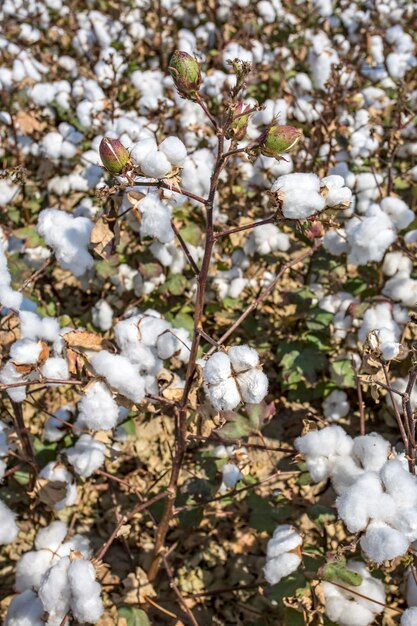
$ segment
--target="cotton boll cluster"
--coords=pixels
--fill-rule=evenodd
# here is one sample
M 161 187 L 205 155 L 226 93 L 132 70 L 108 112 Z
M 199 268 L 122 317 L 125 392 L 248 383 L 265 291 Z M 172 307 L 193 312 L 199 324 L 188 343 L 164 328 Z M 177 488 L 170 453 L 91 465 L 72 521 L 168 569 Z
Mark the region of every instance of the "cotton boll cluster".
M 268 380 L 265 374 L 259 368 L 259 357 L 256 351 L 248 346 L 233 346 L 227 353 L 217 352 L 206 361 L 204 368 L 204 379 L 210 400 L 214 408 L 218 410 L 230 410 L 234 408 L 241 402 L 257 404 L 263 400 L 268 390 Z
M 61 267 L 69 270 L 76 276 L 80 276 L 86 272 L 93 264 L 93 259 L 88 250 L 89 240 L 93 225 L 91 221 L 84 217 L 74 217 L 66 212 L 55 209 L 45 209 L 40 213 L 38 221 L 37 229 L 40 235 L 44 238 L 46 243 L 52 248 Z
M 16 589 L 19 593 L 10 604 L 5 623 L 9 626 L 23 626 L 27 624 L 44 624 L 43 616 L 47 615 L 46 625 L 55 626 L 61 622 L 69 611 L 80 621 L 95 624 L 103 612 L 101 597 L 101 586 L 96 580 L 95 570 L 89 559 L 91 555 L 89 541 L 81 535 L 74 535 L 71 539 L 64 541 L 68 531 L 66 523 L 56 521 L 38 532 L 35 542 L 35 550 L 25 553 L 18 563 L 16 573 Z
M 152 178 L 160 179 L 166 177 L 171 171 L 173 167 L 180 167 L 184 164 L 187 154 L 186 148 L 180 139 L 173 136 L 168 136 L 158 147 L 155 140 L 151 138 L 141 140 L 132 147 L 131 152 L 131 156 L 135 164 L 139 166 L 143 175 Z
M 322 587 L 324 595 L 325 605 L 325 613 L 330 620 L 341 626 L 368 626 L 374 622 L 375 617 L 383 612 L 385 601 L 385 592 L 383 584 L 380 580 L 374 578 L 364 564 L 356 561 L 348 561 L 347 565 L 347 569 L 358 574 L 362 577 L 362 583 L 358 586 L 351 586 L 344 583 L 342 588 L 329 582 L 323 582 Z
M 307 466 L 314 481 L 330 478 L 335 489 L 339 495 L 336 501 L 337 512 L 351 533 L 363 532 L 360 543 L 363 552 L 370 560 L 380 563 L 405 555 L 412 541 L 417 539 L 417 525 L 414 520 L 414 508 L 417 501 L 417 478 L 406 470 L 398 459 L 387 460 L 391 450 L 390 443 L 376 433 L 357 437 L 352 440 L 339 426 L 331 426 L 318 431 L 311 432 L 295 440 L 295 446 L 306 458 Z
M 301 563 L 301 550 L 302 538 L 298 532 L 290 525 L 280 525 L 275 530 L 272 538 L 268 541 L 267 548 L 267 555 L 266 564 L 263 571 L 265 578 L 269 584 L 274 585 L 278 583 L 283 578 L 294 572 L 298 568 Z

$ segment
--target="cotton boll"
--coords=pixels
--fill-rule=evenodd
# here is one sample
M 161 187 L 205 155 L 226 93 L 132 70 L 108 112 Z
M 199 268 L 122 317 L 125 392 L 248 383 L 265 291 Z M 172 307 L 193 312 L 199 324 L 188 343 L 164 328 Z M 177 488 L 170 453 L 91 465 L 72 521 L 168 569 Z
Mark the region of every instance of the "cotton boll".
M 99 300 L 94 306 L 92 312 L 92 318 L 93 324 L 101 330 L 105 331 L 109 330 L 112 326 L 113 318 L 113 311 L 111 307 L 106 300 Z
M 241 373 L 236 377 L 236 381 L 240 390 L 242 400 L 247 403 L 256 404 L 260 403 L 265 397 L 268 391 L 268 377 L 260 370 L 256 369 L 252 369 Z
M 6 384 L 13 384 L 25 381 L 27 379 L 17 371 L 15 367 L 11 361 L 8 361 L 0 371 L 0 383 Z M 25 385 L 16 387 L 12 387 L 6 390 L 7 393 L 11 400 L 15 402 L 23 402 L 26 397 L 26 389 Z
M 230 378 L 217 384 L 214 384 L 210 386 L 208 391 L 211 403 L 216 410 L 232 410 L 242 401 L 234 379 Z
M 406 205 L 406 203 L 399 198 L 388 196 L 383 199 L 380 204 L 381 208 L 391 219 L 399 230 L 402 230 L 408 227 L 415 218 L 413 211 Z
M 43 434 L 43 438 L 47 441 L 52 442 L 56 442 L 61 440 L 66 434 L 65 425 L 61 420 L 69 421 L 72 415 L 71 411 L 67 407 L 63 407 L 55 412 L 54 416 L 49 417 L 45 423 Z
M 171 136 L 163 140 L 159 147 L 159 150 L 164 153 L 171 165 L 176 166 L 182 166 L 184 162 L 187 155 L 187 150 L 182 141 L 176 137 Z
M 0 544 L 5 545 L 13 542 L 16 538 L 19 531 L 19 528 L 15 521 L 16 515 L 0 498 Z
M 37 361 L 43 346 L 39 343 L 34 341 L 27 338 L 16 340 L 12 346 L 10 350 L 10 357 L 12 361 L 16 364 L 35 364 Z
M 337 456 L 333 462 L 331 469 L 331 479 L 332 485 L 337 494 L 340 495 L 346 491 L 349 487 L 355 483 L 357 479 L 365 473 L 365 472 L 354 460 L 351 456 Z
M 134 162 L 140 165 L 149 153 L 157 151 L 157 144 L 155 138 L 146 138 L 134 144 L 130 151 L 130 155 Z
M 70 376 L 67 362 L 64 358 L 58 357 L 49 357 L 43 364 L 41 368 L 42 375 L 47 379 L 68 380 Z
M 99 381 L 89 387 L 78 405 L 79 413 L 77 421 L 81 426 L 85 426 L 93 430 L 108 430 L 113 429 L 116 425 L 118 417 L 118 406 L 107 386 L 103 383 Z
M 42 602 L 45 611 L 49 614 L 49 618 L 54 617 L 60 617 L 61 621 L 70 608 L 70 593 L 68 583 L 68 572 L 70 561 L 70 557 L 63 557 L 45 573 L 42 578 L 38 593 L 39 597 Z
M 163 178 L 171 171 L 172 167 L 170 162 L 167 157 L 163 152 L 159 151 L 151 151 L 142 159 L 141 164 L 141 169 L 144 175 L 153 178 L 159 179 Z
M 287 251 L 290 246 L 290 242 L 288 236 L 280 231 L 274 224 L 265 224 L 254 228 L 245 245 L 245 250 L 249 255 L 256 251 L 258 254 L 265 255 L 278 250 L 283 251 Z
M 48 549 L 52 552 L 56 552 L 65 539 L 68 529 L 67 525 L 63 522 L 59 521 L 54 521 L 46 527 L 40 530 L 37 535 L 35 541 L 35 546 L 37 550 Z
M 389 442 L 377 433 L 370 433 L 370 434 L 356 437 L 354 440 L 352 452 L 352 456 L 357 463 L 366 470 L 373 471 L 379 471 L 386 462 L 391 447 Z
M 243 477 L 242 473 L 236 465 L 232 463 L 226 463 L 223 468 L 222 479 L 222 483 L 225 487 L 229 489 L 233 489 L 238 481 L 242 479 Z
M 374 519 L 389 522 L 395 517 L 396 511 L 395 503 L 392 497 L 383 491 L 380 479 L 376 473 L 367 472 L 358 478 L 356 482 L 339 496 L 336 501 L 338 513 L 350 532 L 354 533 L 365 529 L 370 519 Z
M 272 538 L 268 541 L 267 548 L 267 558 L 274 558 L 286 552 L 289 552 L 295 549 L 302 544 L 302 539 L 298 532 L 291 525 L 285 524 L 277 527 L 274 532 Z
M 406 573 L 406 600 L 409 607 L 417 607 L 417 584 L 414 575 L 413 568 L 409 567 Z
M 171 215 L 168 207 L 162 203 L 157 195 L 153 193 L 149 193 L 139 204 L 139 209 L 142 215 L 142 219 L 140 227 L 140 232 L 142 237 L 153 237 L 164 243 L 169 243 L 174 237 L 174 233 L 171 226 Z
M 4 626 L 44 626 L 44 622 L 43 618 L 44 610 L 41 600 L 37 596 L 32 590 L 29 589 L 14 597 L 9 606 L 5 620 Z
M 259 362 L 259 358 L 258 354 L 256 350 L 246 345 L 239 346 L 234 346 L 229 349 L 228 354 L 233 370 L 236 373 L 242 372 L 249 369 L 258 367 Z
M 325 249 L 331 254 L 337 256 L 347 253 L 349 249 L 349 245 L 346 239 L 346 232 L 342 229 L 338 229 L 336 230 L 329 230 L 325 232 L 323 243 Z
M 342 418 L 348 415 L 350 409 L 350 405 L 347 399 L 347 395 L 345 392 L 338 390 L 333 390 L 322 403 L 323 411 L 326 418 L 332 421 L 337 421 Z
M 403 272 L 409 276 L 412 271 L 412 262 L 410 258 L 402 254 L 401 252 L 396 251 L 394 252 L 390 252 L 385 255 L 383 264 L 382 268 L 383 272 L 386 276 L 394 276 L 398 272 Z
M 412 607 L 405 610 L 401 617 L 400 626 L 415 626 L 417 623 L 417 607 Z
M 24 554 L 23 555 L 18 562 L 16 568 L 16 576 L 15 589 L 20 592 L 30 588 L 38 589 L 40 585 L 43 576 L 53 563 L 57 561 L 59 557 L 54 555 L 51 550 L 47 550 L 31 551 Z
M 369 626 L 374 620 L 374 614 L 366 608 L 352 601 L 336 596 L 326 596 L 326 592 L 331 585 L 331 583 L 323 583 L 323 588 L 325 592 L 325 612 L 328 618 L 333 622 L 341 626 Z
M 105 458 L 105 454 L 106 446 L 102 443 L 94 439 L 89 434 L 82 434 L 73 448 L 69 448 L 65 451 L 69 462 L 78 474 L 86 478 L 92 475 L 97 469 L 103 465 Z
M 372 521 L 367 528 L 366 533 L 361 539 L 360 544 L 363 551 L 369 559 L 379 564 L 386 560 L 390 560 L 404 555 L 407 551 L 409 546 L 409 542 L 403 533 L 380 521 Z
M 145 388 L 144 381 L 130 361 L 124 356 L 112 354 L 106 351 L 100 351 L 92 356 L 91 362 L 97 374 L 104 377 L 108 381 L 109 385 L 117 389 L 120 393 L 133 401 L 133 402 L 138 403 L 142 401 L 145 395 Z
M 391 459 L 384 464 L 381 470 L 380 475 L 386 491 L 391 495 L 398 506 L 403 507 L 413 507 L 417 506 L 417 478 L 406 470 L 403 467 L 400 461 L 396 459 Z
M 43 468 L 40 473 L 40 477 L 55 482 L 62 482 L 67 484 L 65 496 L 63 499 L 52 505 L 55 510 L 60 510 L 67 506 L 71 506 L 76 503 L 77 495 L 77 489 L 72 476 L 63 465 L 52 461 Z
M 21 333 L 22 337 L 28 338 L 34 340 L 43 339 L 49 342 L 53 342 L 57 340 L 59 336 L 60 327 L 57 319 L 49 317 L 42 318 L 32 311 L 21 311 L 19 315 Z
M 297 554 L 291 553 L 285 553 L 275 558 L 268 559 L 263 570 L 265 578 L 269 584 L 273 585 L 278 583 L 283 577 L 287 576 L 296 570 L 299 566 L 301 562 L 301 558 Z
M 83 559 L 76 559 L 70 563 L 68 571 L 68 577 L 71 594 L 71 610 L 75 618 L 79 621 L 95 624 L 103 613 L 103 606 L 101 598 L 101 585 L 95 580 L 96 576 L 95 570 L 91 562 Z
M 149 346 L 156 346 L 158 338 L 161 334 L 170 329 L 170 324 L 160 316 L 160 314 L 149 308 L 138 322 L 138 331 L 142 342 Z
M 312 431 L 296 439 L 294 444 L 298 451 L 303 454 L 309 456 L 318 457 L 323 456 L 327 457 L 337 454 L 341 456 L 350 454 L 353 446 L 353 442 L 352 438 L 348 436 L 342 427 L 336 425 L 332 425 L 320 430 Z
M 397 236 L 394 224 L 390 218 L 382 211 L 377 206 L 361 220 L 355 217 L 350 220 L 346 226 L 347 239 L 351 249 L 348 256 L 349 262 L 356 265 L 364 265 L 371 261 L 381 261 L 387 248 L 394 242 Z
M 303 219 L 321 211 L 325 208 L 326 203 L 325 198 L 318 193 L 315 193 L 311 190 L 301 189 L 292 189 L 284 193 L 282 204 L 282 211 L 285 218 L 292 219 Z
M 222 352 L 215 352 L 206 362 L 204 368 L 204 378 L 205 382 L 212 385 L 220 383 L 227 380 L 231 374 L 231 364 L 229 355 Z

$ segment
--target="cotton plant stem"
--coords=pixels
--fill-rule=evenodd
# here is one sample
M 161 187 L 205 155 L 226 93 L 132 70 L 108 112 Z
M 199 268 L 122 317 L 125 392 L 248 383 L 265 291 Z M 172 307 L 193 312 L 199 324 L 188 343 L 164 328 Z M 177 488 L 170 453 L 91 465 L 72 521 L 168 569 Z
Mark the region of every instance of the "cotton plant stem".
M 387 370 L 386 366 L 384 362 L 382 362 L 382 366 L 387 385 L 388 391 L 393 408 L 394 412 L 401 435 L 405 448 L 408 453 L 409 447 L 409 436 L 411 436 L 411 432 L 406 433 L 402 420 L 401 415 L 394 401 L 393 392 L 391 388 Z M 411 459 L 408 460 L 409 465 L 409 469 L 411 472 Z M 407 430 L 409 429 L 409 425 L 407 420 L 405 420 Z
M 176 226 L 173 220 L 171 222 L 171 226 L 185 255 L 189 262 L 192 268 L 195 275 L 198 276 L 200 271 L 197 265 L 192 256 L 190 251 L 179 230 Z
M 16 430 L 20 440 L 27 462 L 32 470 L 32 484 L 38 473 L 38 470 L 34 452 L 30 439 L 29 431 L 25 426 L 22 407 L 22 404 L 17 402 L 11 401 L 15 420 Z
M 411 406 L 411 397 L 417 378 L 417 367 L 413 367 L 409 374 L 409 378 L 405 393 L 402 399 L 403 413 L 406 421 L 406 425 L 408 425 L 409 441 L 409 445 L 407 451 L 409 463 L 409 469 L 412 474 L 416 474 L 416 446 L 415 419 L 413 410 Z
M 218 130 L 218 143 L 216 164 L 211 178 L 210 189 L 206 203 L 206 233 L 204 254 L 200 270 L 197 279 L 197 291 L 194 316 L 194 332 L 186 374 L 183 395 L 175 411 L 175 436 L 173 464 L 168 489 L 168 495 L 160 522 L 156 531 L 154 553 L 153 559 L 148 572 L 148 578 L 152 582 L 158 573 L 162 558 L 162 552 L 173 515 L 179 477 L 187 445 L 187 405 L 195 373 L 196 363 L 201 337 L 200 329 L 202 328 L 206 288 L 214 244 L 213 219 L 214 200 L 218 185 L 219 177 L 227 159 L 224 154 L 224 136 L 222 130 Z
M 214 239 L 218 239 L 222 237 L 228 236 L 234 233 L 240 232 L 255 228 L 262 225 L 274 223 L 275 219 L 275 215 L 268 218 L 255 222 L 238 227 L 223 231 L 218 232 L 214 234 Z

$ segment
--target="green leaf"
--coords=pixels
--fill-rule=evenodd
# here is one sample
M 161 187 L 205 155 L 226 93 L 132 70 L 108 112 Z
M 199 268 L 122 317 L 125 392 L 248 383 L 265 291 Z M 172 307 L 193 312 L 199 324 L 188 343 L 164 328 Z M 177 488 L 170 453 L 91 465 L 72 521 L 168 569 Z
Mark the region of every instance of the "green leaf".
M 180 233 L 185 242 L 190 244 L 194 246 L 198 246 L 201 242 L 202 238 L 201 228 L 195 223 L 188 223 L 185 227 L 181 228 Z
M 230 417 L 224 426 L 215 431 L 222 437 L 231 440 L 236 440 L 241 438 L 246 437 L 254 430 L 252 425 L 249 419 L 245 416 L 237 413 L 231 412 L 226 413 L 233 413 L 233 417 Z
M 304 576 L 300 571 L 296 571 L 295 573 L 282 579 L 280 582 L 270 588 L 266 593 L 268 598 L 279 603 L 286 597 L 293 596 L 297 591 L 304 590 L 307 582 Z
M 348 569 L 344 561 L 334 561 L 328 563 L 324 566 L 322 575 L 324 580 L 332 582 L 333 581 L 340 581 L 354 587 L 360 586 L 362 582 L 362 578 L 359 574 Z
M 192 334 L 194 327 L 194 321 L 192 316 L 187 313 L 180 311 L 172 320 L 173 326 L 177 328 L 183 328 L 187 329 Z
M 17 470 L 13 475 L 14 478 L 20 485 L 25 486 L 29 483 L 30 477 L 30 475 L 28 471 L 24 470 Z
M 125 619 L 127 623 L 127 626 L 150 626 L 150 622 L 146 612 L 141 609 L 135 607 L 127 606 L 123 606 L 118 609 L 119 616 Z
M 267 531 L 272 535 L 277 525 L 287 520 L 291 513 L 291 507 L 286 504 L 277 504 L 276 506 L 272 506 L 267 500 L 256 494 L 252 493 L 247 496 L 246 501 L 250 509 L 249 524 L 250 527 L 260 531 Z
M 135 436 L 136 434 L 136 425 L 134 420 L 132 419 L 128 419 L 128 420 L 124 422 L 121 424 L 121 428 L 125 431 L 127 435 L 131 436 Z
M 346 388 L 356 388 L 356 384 L 355 373 L 353 368 L 351 359 L 345 359 L 343 358 L 332 362 L 331 366 L 331 370 L 332 378 L 334 379 L 338 386 Z
M 35 453 L 36 459 L 40 466 L 44 466 L 51 461 L 56 460 L 56 453 L 58 446 L 57 442 L 50 443 L 43 441 L 36 436 L 33 441 L 33 448 Z
M 185 290 L 188 284 L 188 279 L 184 275 L 180 274 L 172 274 L 168 279 L 162 286 L 163 291 L 167 290 L 173 295 L 178 296 L 182 294 Z
M 286 606 L 284 616 L 284 626 L 305 626 L 305 623 L 303 614 L 291 608 L 287 607 Z

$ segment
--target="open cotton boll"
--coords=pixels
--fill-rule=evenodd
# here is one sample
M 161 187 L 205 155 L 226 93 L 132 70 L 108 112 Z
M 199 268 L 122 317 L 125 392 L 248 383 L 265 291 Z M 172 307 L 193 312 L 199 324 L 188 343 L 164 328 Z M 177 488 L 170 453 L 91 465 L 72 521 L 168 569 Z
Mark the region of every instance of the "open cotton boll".
M 325 199 L 327 207 L 335 207 L 339 205 L 344 205 L 348 206 L 350 204 L 352 197 L 352 192 L 345 184 L 344 177 L 334 174 L 326 177 L 321 180 L 321 188 L 326 187 Z
M 255 369 L 251 369 L 247 371 L 242 372 L 236 377 L 236 381 L 240 390 L 242 399 L 245 403 L 258 404 L 264 399 L 268 391 L 268 378 L 261 370 Z
M 285 193 L 289 191 L 301 189 L 308 192 L 313 191 L 319 192 L 320 188 L 320 180 L 318 176 L 312 173 L 291 173 L 279 177 L 275 182 L 271 188 L 271 192 L 277 192 L 281 191 Z
M 77 419 L 77 423 L 93 430 L 108 430 L 112 429 L 116 426 L 118 418 L 118 406 L 114 399 L 112 394 L 104 383 L 98 381 L 89 387 L 78 404 L 79 414 Z
M 70 463 L 78 474 L 86 478 L 92 475 L 97 469 L 103 465 L 105 458 L 105 454 L 106 446 L 102 443 L 94 439 L 88 434 L 82 434 L 73 448 L 68 448 L 65 452 Z
M 345 523 L 349 531 L 354 533 L 365 529 L 370 519 L 374 519 L 389 522 L 395 518 L 396 510 L 396 506 L 392 497 L 383 491 L 381 482 L 377 474 L 372 472 L 366 472 L 361 476 L 341 495 L 337 498 L 336 503 L 339 516 Z
M 54 554 L 50 549 L 45 550 L 41 550 L 28 552 L 23 555 L 18 562 L 16 568 L 16 576 L 15 587 L 16 591 L 20 592 L 30 588 L 38 589 L 41 583 L 42 577 L 47 571 L 60 557 Z
M 55 412 L 56 417 L 52 416 L 48 418 L 45 424 L 43 434 L 43 438 L 47 441 L 56 442 L 62 439 L 66 433 L 65 424 L 61 420 L 69 421 L 71 417 L 72 413 L 64 407 Z
M 228 354 L 221 352 L 215 352 L 206 362 L 204 368 L 204 381 L 212 386 L 225 381 L 231 376 L 231 362 Z
M 157 239 L 162 243 L 168 243 L 174 239 L 174 232 L 171 226 L 171 215 L 167 206 L 161 202 L 156 193 L 148 193 L 146 197 L 140 201 L 138 207 L 142 216 L 140 227 L 140 232 L 142 237 L 153 237 Z
M 415 218 L 413 211 L 408 207 L 406 203 L 399 198 L 387 196 L 380 203 L 381 208 L 392 220 L 398 230 L 402 230 L 408 227 Z
M 396 275 L 387 281 L 382 289 L 382 293 L 393 300 L 401 302 L 404 306 L 413 307 L 416 305 L 417 297 L 417 281 L 411 278 L 410 278 L 408 269 L 406 270 L 399 270 Z
M 272 537 L 268 542 L 267 547 L 267 558 L 274 558 L 286 552 L 289 552 L 295 549 L 302 544 L 302 538 L 292 525 L 284 524 L 278 526 L 275 530 Z
M 245 243 L 245 251 L 248 254 L 252 254 L 255 252 L 262 255 L 266 255 L 276 251 L 287 251 L 290 246 L 289 236 L 282 232 L 273 224 L 263 224 L 263 225 L 255 227 Z
M 403 507 L 413 507 L 417 506 L 417 477 L 406 470 L 398 459 L 391 459 L 384 464 L 381 470 L 380 475 L 386 491 L 391 495 L 398 506 Z
M 417 607 L 417 584 L 414 577 L 413 568 L 409 567 L 406 573 L 406 600 L 409 607 Z
M 222 485 L 229 489 L 233 489 L 238 481 L 242 479 L 243 476 L 240 470 L 234 463 L 228 463 L 223 466 L 222 479 Z
M 164 332 L 159 336 L 157 340 L 156 345 L 158 356 L 162 359 L 168 359 L 172 357 L 176 352 L 180 351 L 183 346 L 180 335 L 179 331 L 185 329 L 171 329 Z M 186 330 L 186 339 L 188 339 L 188 334 Z
M 63 522 L 59 521 L 54 521 L 46 527 L 40 530 L 37 534 L 35 541 L 35 546 L 37 550 L 46 549 L 52 552 L 56 552 L 63 542 L 66 536 L 68 529 L 67 525 Z
M 77 488 L 73 478 L 64 465 L 52 461 L 43 468 L 39 474 L 41 478 L 44 478 L 50 481 L 56 481 L 63 482 L 67 484 L 65 496 L 63 499 L 52 505 L 55 510 L 60 510 L 67 506 L 71 506 L 76 503 L 77 495 Z
M 170 323 L 164 320 L 158 312 L 151 309 L 148 309 L 138 322 L 138 332 L 141 340 L 145 345 L 152 346 L 156 346 L 158 338 L 161 334 L 170 329 Z
M 210 386 L 208 391 L 210 400 L 214 408 L 218 410 L 232 410 L 241 402 L 241 398 L 235 382 L 233 378 L 228 378 L 228 379 L 217 384 L 214 384 Z
M 142 171 L 145 176 L 152 178 L 160 179 L 165 177 L 171 170 L 172 166 L 166 155 L 162 152 L 158 150 L 151 150 L 141 161 L 140 167 Z
M 386 462 L 389 453 L 391 448 L 390 443 L 377 433 L 374 432 L 363 436 L 358 436 L 354 439 L 352 451 L 352 456 L 357 463 L 366 470 L 373 471 L 379 471 Z
M 309 217 L 314 214 L 320 212 L 325 208 L 326 202 L 323 196 L 309 189 L 304 189 L 291 189 L 283 193 L 282 206 L 282 211 L 285 218 L 292 219 L 303 219 Z
M 34 340 L 43 339 L 49 342 L 53 342 L 57 340 L 59 336 L 60 327 L 57 318 L 47 317 L 42 318 L 32 311 L 21 311 L 19 315 L 20 323 L 20 328 L 22 337 Z
M 5 545 L 12 543 L 15 539 L 19 531 L 19 528 L 16 522 L 16 515 L 0 498 L 0 544 Z
M 396 240 L 397 236 L 394 224 L 388 215 L 387 215 L 375 205 L 373 209 L 368 211 L 367 215 L 361 220 L 355 217 L 350 220 L 346 225 L 347 240 L 350 246 L 350 251 L 348 255 L 349 262 L 356 265 L 365 265 L 371 261 L 381 261 L 388 247 Z
M 81 622 L 96 623 L 104 611 L 101 597 L 101 586 L 96 580 L 96 575 L 94 567 L 90 561 L 82 559 L 76 559 L 70 563 L 68 571 L 68 577 L 71 594 L 71 610 L 75 618 Z
M 93 228 L 93 224 L 91 220 L 85 217 L 76 217 L 63 211 L 55 209 L 45 209 L 39 213 L 37 228 L 38 232 L 45 240 L 46 244 L 52 248 L 61 267 L 70 271 L 77 277 L 83 275 L 94 263 L 93 258 L 88 251 L 90 235 Z
M 365 472 L 355 461 L 351 456 L 336 456 L 334 459 L 331 469 L 331 479 L 332 485 L 337 494 L 340 495 L 346 491 L 349 487 L 355 483 L 357 479 L 365 473 Z
M 61 621 L 70 608 L 70 592 L 68 584 L 68 572 L 70 561 L 70 557 L 63 557 L 45 573 L 42 578 L 38 593 L 39 598 L 42 602 L 45 611 L 49 614 L 49 618 L 61 617 Z
M 101 351 L 91 356 L 91 362 L 96 373 L 106 379 L 110 386 L 115 388 L 123 395 L 136 403 L 141 402 L 145 396 L 145 386 L 144 381 L 130 361 L 124 356 L 112 354 L 106 351 Z
M 350 409 L 350 405 L 347 399 L 347 394 L 340 390 L 333 390 L 322 403 L 323 411 L 326 418 L 332 421 L 336 421 L 348 415 Z
M 45 623 L 43 619 L 44 609 L 43 604 L 36 594 L 36 593 L 29 589 L 14 597 L 9 606 L 5 620 L 4 626 L 45 626 Z
M 163 140 L 159 147 L 159 150 L 164 153 L 171 165 L 176 166 L 182 166 L 187 156 L 187 150 L 185 146 L 182 141 L 178 137 L 170 136 Z
M 10 357 L 12 361 L 16 364 L 35 364 L 37 361 L 39 356 L 42 349 L 42 345 L 40 343 L 27 338 L 16 340 L 11 347 L 10 352 Z
M 152 137 L 148 137 L 150 138 L 143 139 L 138 142 L 134 144 L 130 150 L 130 155 L 134 162 L 140 165 L 149 153 L 157 151 L 157 141 Z
M 405 610 L 401 617 L 400 626 L 415 626 L 417 623 L 417 607 L 412 607 Z
M 294 572 L 299 566 L 301 562 L 301 558 L 296 554 L 290 552 L 288 553 L 284 553 L 275 558 L 268 559 L 263 570 L 265 578 L 269 584 L 273 585 L 278 583 L 284 577 Z
M 299 452 L 307 456 L 319 457 L 321 456 L 328 457 L 332 455 L 337 455 L 344 456 L 350 454 L 353 446 L 353 441 L 351 437 L 347 435 L 344 429 L 337 425 L 332 425 L 319 430 L 309 432 L 295 440 L 294 444 Z
M 92 312 L 92 318 L 93 324 L 101 330 L 105 331 L 109 330 L 112 326 L 113 318 L 113 311 L 111 307 L 106 300 L 99 300 L 94 306 Z
M 390 252 L 385 255 L 383 264 L 382 268 L 383 272 L 386 276 L 394 276 L 398 272 L 403 272 L 410 275 L 412 270 L 412 263 L 411 259 L 400 252 L 394 251 L 395 252 Z
M 231 363 L 234 372 L 237 373 L 253 368 L 256 368 L 259 364 L 259 356 L 256 350 L 246 345 L 232 346 L 227 353 Z
M 23 375 L 18 372 L 12 362 L 8 361 L 0 371 L 0 383 L 6 384 L 12 384 L 22 382 L 27 380 Z M 25 385 L 15 387 L 11 387 L 5 390 L 12 401 L 17 402 L 23 402 L 26 397 L 26 389 Z
M 67 362 L 64 358 L 58 357 L 49 357 L 43 364 L 41 368 L 41 372 L 44 377 L 48 379 L 68 380 L 70 376 Z
M 386 560 L 390 560 L 404 555 L 407 551 L 410 543 L 403 533 L 392 527 L 382 521 L 372 521 L 368 526 L 365 535 L 363 535 L 360 541 L 361 548 L 367 557 L 378 564 L 382 563 Z
M 5 307 L 19 310 L 20 307 L 23 301 L 23 295 L 19 292 L 11 288 L 11 276 L 8 267 L 5 253 L 6 245 L 0 236 L 0 304 Z
M 336 230 L 330 230 L 326 231 L 323 241 L 324 248 L 331 254 L 337 256 L 347 253 L 349 249 L 349 245 L 346 239 L 346 234 L 344 229 L 338 229 Z

